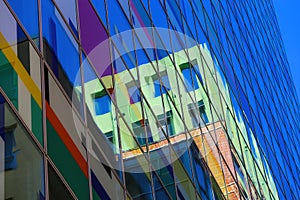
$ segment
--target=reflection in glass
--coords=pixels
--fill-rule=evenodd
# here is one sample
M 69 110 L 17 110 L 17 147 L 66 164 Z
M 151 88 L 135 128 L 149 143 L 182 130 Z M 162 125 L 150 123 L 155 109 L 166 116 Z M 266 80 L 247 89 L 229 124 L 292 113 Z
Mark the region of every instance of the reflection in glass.
M 1 187 L 4 187 L 4 197 L 0 197 L 0 199 L 11 199 L 22 200 L 26 199 L 31 200 L 37 199 L 37 200 L 45 198 L 44 189 L 44 175 L 43 168 L 44 168 L 42 156 L 33 142 L 6 102 L 4 100 L 2 96 L 0 96 L 0 161 L 0 168 L 4 170 L 4 177 L 0 175 Z
M 46 60 L 52 71 L 56 77 L 59 81 L 66 93 L 73 102 L 77 109 L 80 111 L 82 110 L 81 99 L 82 101 L 81 90 L 80 68 L 79 59 L 78 45 L 70 31 L 64 22 L 61 16 L 50 0 L 46 0 L 42 1 L 42 5 L 43 37 L 44 53 Z
M 55 199 L 72 200 L 73 198 L 60 179 L 51 166 L 49 166 L 48 170 L 49 188 L 49 199 Z

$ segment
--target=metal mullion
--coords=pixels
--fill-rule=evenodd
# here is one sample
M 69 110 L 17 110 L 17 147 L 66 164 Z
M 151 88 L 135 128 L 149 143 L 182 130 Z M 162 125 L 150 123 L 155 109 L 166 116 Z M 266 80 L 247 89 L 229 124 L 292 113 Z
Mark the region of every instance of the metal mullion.
M 48 167 L 48 161 L 47 156 L 48 152 L 47 143 L 47 124 L 46 119 L 47 121 L 46 110 L 45 90 L 45 78 L 44 63 L 43 58 L 44 60 L 44 51 L 43 40 L 42 21 L 41 1 L 42 0 L 38 0 L 38 14 L 39 34 L 39 42 L 41 50 L 40 55 L 41 53 L 40 64 L 41 86 L 42 106 L 42 125 L 44 149 L 45 153 L 43 154 L 44 166 L 44 181 L 45 187 L 44 185 L 45 191 L 45 200 L 49 200 L 49 186 Z

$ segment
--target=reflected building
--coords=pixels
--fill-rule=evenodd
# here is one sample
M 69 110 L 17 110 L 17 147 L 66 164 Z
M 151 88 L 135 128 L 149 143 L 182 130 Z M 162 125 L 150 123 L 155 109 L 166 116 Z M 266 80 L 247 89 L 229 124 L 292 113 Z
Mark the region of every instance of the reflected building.
M 296 96 L 276 19 L 272 2 L 210 1 L 131 0 L 125 1 L 108 0 L 90 1 L 31 0 L 24 2 L 4 0 L 0 4 L 0 199 L 208 199 L 299 199 L 299 126 L 299 103 Z

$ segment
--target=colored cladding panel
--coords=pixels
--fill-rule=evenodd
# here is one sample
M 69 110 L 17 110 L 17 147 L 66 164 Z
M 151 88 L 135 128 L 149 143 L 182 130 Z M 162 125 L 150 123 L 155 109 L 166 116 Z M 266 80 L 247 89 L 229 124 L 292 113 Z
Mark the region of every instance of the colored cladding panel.
M 41 109 L 32 97 L 31 98 L 31 108 L 32 126 L 32 131 L 40 143 L 43 144 L 43 139 L 42 116 L 42 111 Z
M 108 38 L 107 34 L 99 19 L 88 0 L 83 0 L 78 2 L 81 33 L 81 42 L 86 53 L 89 54 L 95 47 Z
M 3 53 L 3 51 L 0 51 L 0 67 L 1 65 L 0 72 L 0 85 L 3 90 L 8 97 L 16 108 L 18 109 L 18 76 L 17 74 L 7 59 Z
M 3 55 L 2 60 L 10 63 L 14 70 L 19 76 L 21 80 L 22 80 L 29 91 L 39 106 L 40 107 L 42 107 L 41 93 L 39 89 L 34 82 L 20 61 L 16 55 L 13 50 L 7 42 L 3 35 L 0 32 L 0 47 L 2 50 Z
M 88 0 L 83 0 L 78 2 L 79 16 L 80 20 L 81 40 L 82 45 L 88 57 L 95 68 L 97 72 L 100 77 L 110 75 L 112 74 L 111 69 L 110 52 L 110 48 L 108 45 L 108 37 L 106 32 L 99 19 Z
M 4 140 L 5 136 L 5 117 L 4 108 L 5 110 L 4 103 L 6 102 L 1 92 L 0 94 L 0 137 L 1 137 L 0 139 L 3 140 Z
M 64 143 L 65 141 L 62 140 L 56 130 L 53 126 L 49 120 L 47 120 L 47 129 L 48 153 L 50 157 L 53 161 L 56 166 L 64 177 L 78 198 L 79 199 L 89 199 L 89 192 L 87 174 L 87 168 L 83 169 L 79 166 L 77 162 L 74 158 L 72 154 Z
M 105 190 L 97 178 L 92 170 L 91 171 L 91 176 L 93 189 L 96 191 L 98 198 L 100 195 L 101 199 L 109 200 L 112 198 L 110 198 Z
M 95 189 L 94 187 L 92 190 L 92 194 L 93 200 L 101 200 L 101 197 L 100 199 L 99 195 Z
M 2 68 L 5 71 L 0 75 L 5 76 L 0 80 L 3 81 L 1 85 L 4 90 L 13 103 L 18 110 L 18 90 L 21 90 L 21 88 L 18 88 L 18 77 L 20 78 L 26 87 L 33 96 L 30 95 L 30 102 L 29 102 L 32 107 L 32 111 L 30 114 L 32 118 L 30 123 L 32 127 L 30 127 L 37 138 L 41 144 L 43 144 L 42 131 L 42 121 L 41 102 L 37 103 L 36 100 L 40 101 L 41 100 L 39 88 L 35 84 L 32 79 L 29 75 L 27 71 L 9 46 L 1 52 L 1 65 L 7 66 Z M 2 38 L 3 44 L 7 43 L 4 38 Z M 9 61 L 6 57 L 7 55 L 10 60 L 10 64 Z M 2 53 L 4 51 L 6 55 Z M 8 84 L 8 86 L 4 85 Z
M 46 104 L 46 112 L 47 118 L 52 125 L 55 129 L 61 139 L 64 143 L 66 147 L 72 155 L 81 169 L 83 173 L 84 173 L 86 177 L 88 176 L 87 165 L 85 158 L 81 155 L 81 153 L 76 146 L 67 132 L 57 117 L 54 112 L 51 108 L 47 102 Z

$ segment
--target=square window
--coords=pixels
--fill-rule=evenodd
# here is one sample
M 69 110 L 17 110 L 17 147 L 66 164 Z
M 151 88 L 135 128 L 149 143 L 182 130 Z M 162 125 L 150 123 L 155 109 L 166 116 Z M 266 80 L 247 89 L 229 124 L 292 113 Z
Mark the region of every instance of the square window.
M 140 92 L 137 86 L 133 83 L 131 84 L 129 85 L 131 86 L 127 85 L 128 94 L 129 96 L 130 104 L 133 104 L 141 101 L 141 97 Z
M 155 76 L 153 76 L 154 90 L 154 97 L 156 97 L 160 96 L 170 90 L 170 85 L 168 77 L 166 73 L 167 72 L 160 74 L 160 78 L 159 80 L 159 77 Z M 161 79 L 162 84 L 160 83 L 160 79 Z
M 106 138 L 112 143 L 114 143 L 114 138 L 113 131 L 108 131 L 110 132 L 105 133 Z
M 142 121 L 138 121 L 132 124 L 133 131 L 136 138 L 139 144 L 142 146 L 146 145 L 146 139 L 148 136 L 148 142 L 149 144 L 153 143 L 153 140 L 149 125 L 147 120 L 140 120 Z
M 104 92 L 100 92 L 93 94 L 93 100 L 95 112 L 96 115 L 99 115 L 107 113 L 111 111 L 111 100 L 109 96 L 108 96 L 104 90 L 102 91 Z
M 195 90 L 199 88 L 198 79 L 203 86 L 203 81 L 197 64 L 183 63 L 185 64 L 180 65 L 180 66 L 184 80 L 185 85 L 188 92 Z
M 167 136 L 173 136 L 175 134 L 174 131 L 172 123 L 172 114 L 171 112 L 167 112 L 166 115 L 166 121 L 165 118 L 164 114 L 160 115 L 157 117 L 158 121 L 158 122 L 157 126 L 159 127 L 158 134 L 161 140 L 164 139 L 165 139 L 165 137 L 164 133 L 167 134 L 169 135 Z
M 209 122 L 207 115 L 205 111 L 205 106 L 202 100 L 198 102 L 197 105 L 193 104 L 189 104 L 188 107 L 188 108 L 192 122 L 193 128 L 197 128 L 201 127 L 205 124 Z

